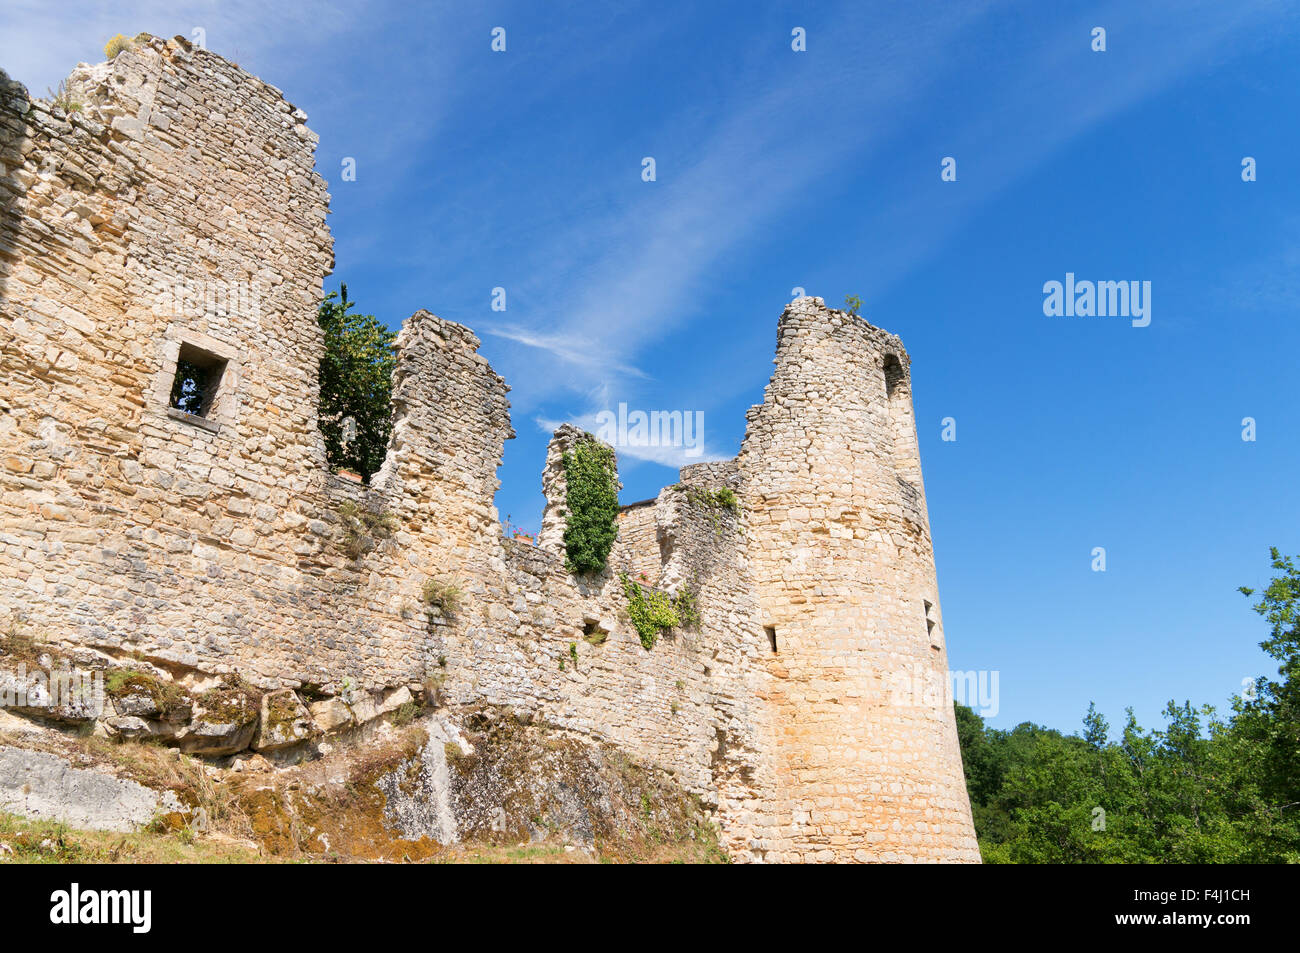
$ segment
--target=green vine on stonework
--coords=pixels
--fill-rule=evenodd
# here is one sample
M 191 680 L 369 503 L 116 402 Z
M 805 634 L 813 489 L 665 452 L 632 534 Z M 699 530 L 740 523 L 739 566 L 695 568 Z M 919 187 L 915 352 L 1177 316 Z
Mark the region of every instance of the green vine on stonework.
M 566 568 L 573 573 L 596 573 L 604 570 L 617 533 L 618 502 L 614 451 L 589 435 L 562 457 L 567 487 L 566 504 L 567 513 L 564 540 L 566 552 Z
M 620 572 L 619 576 L 627 601 L 627 610 L 632 623 L 638 632 L 642 646 L 648 651 L 655 645 L 661 633 L 679 626 L 696 627 L 700 622 L 700 615 L 695 595 L 686 587 L 682 587 L 676 597 L 671 597 L 666 592 L 641 586 L 625 572 Z
M 697 628 L 701 622 L 701 618 L 696 598 L 693 592 L 684 585 L 679 591 L 674 601 L 674 606 L 682 626 L 690 628 Z
M 705 510 L 716 534 L 721 535 L 723 530 L 722 520 L 720 511 L 729 511 L 734 515 L 739 516 L 741 507 L 739 499 L 734 491 L 728 487 L 711 490 L 700 487 L 689 487 L 687 491 L 687 502 Z
M 727 509 L 737 514 L 740 512 L 740 502 L 734 491 L 727 487 L 711 490 L 699 487 L 690 487 L 687 493 L 688 502 L 695 505 L 715 509 Z

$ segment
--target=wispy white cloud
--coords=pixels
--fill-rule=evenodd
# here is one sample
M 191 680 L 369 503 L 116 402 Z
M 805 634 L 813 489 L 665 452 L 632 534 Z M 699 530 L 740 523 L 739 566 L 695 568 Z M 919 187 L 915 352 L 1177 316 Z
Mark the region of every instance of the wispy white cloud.
M 541 333 L 514 326 L 499 326 L 484 328 L 484 333 L 548 352 L 563 361 L 583 368 L 598 368 L 604 371 L 613 371 L 636 378 L 648 379 L 649 375 L 635 367 L 609 361 L 605 355 L 591 349 L 586 340 L 571 336 Z
M 685 321 L 707 313 L 712 270 L 720 258 L 755 235 L 778 214 L 794 206 L 807 188 L 864 150 L 876 148 L 899 125 L 927 87 L 933 63 L 941 61 L 965 25 L 994 6 L 986 2 L 919 16 L 908 10 L 888 11 L 877 27 L 897 40 L 866 58 L 833 62 L 832 68 L 790 72 L 782 62 L 762 61 L 737 80 L 722 108 L 731 110 L 719 121 L 714 113 L 676 117 L 657 132 L 648 132 L 637 145 L 656 157 L 658 181 L 647 183 L 631 180 L 593 184 L 605 201 L 579 203 L 606 207 L 605 215 L 586 215 L 542 241 L 533 257 L 536 270 L 521 281 L 529 314 L 546 315 L 547 334 L 524 342 L 526 332 L 516 324 L 513 340 L 540 346 L 549 341 L 563 342 L 563 350 L 546 348 L 562 360 L 596 367 L 586 355 L 597 354 L 612 372 L 636 365 L 636 355 Z M 544 363 L 522 357 L 510 370 L 516 405 L 525 408 L 568 390 L 567 376 Z M 801 118 L 819 110 L 849 111 L 855 116 L 845 135 L 829 141 L 801 135 Z
M 659 182 L 642 184 L 638 193 L 600 183 L 613 196 L 607 216 L 586 216 L 542 242 L 536 254 L 537 272 L 521 282 L 529 291 L 529 314 L 563 315 L 558 321 L 547 318 L 547 335 L 532 335 L 526 324 L 513 326 L 511 340 L 545 349 L 561 362 L 617 372 L 639 363 L 639 354 L 688 319 L 707 319 L 712 271 L 719 259 L 793 207 L 810 184 L 853 174 L 894 144 L 890 137 L 902 133 L 932 141 L 937 180 L 939 155 L 978 156 L 985 180 L 965 175 L 956 189 L 880 187 L 883 202 L 853 231 L 894 237 L 868 265 L 866 293 L 875 296 L 940 250 L 944 240 L 997 195 L 1060 149 L 1231 51 L 1237 38 L 1277 14 L 1278 4 L 1269 0 L 1245 0 L 1228 11 L 1208 0 L 1193 3 L 1107 4 L 1021 48 L 998 49 L 1002 61 L 995 75 L 978 77 L 988 88 L 989 109 L 952 128 L 932 129 L 914 121 L 932 87 L 956 81 L 947 70 L 960 65 L 964 77 L 977 68 L 963 42 L 972 22 L 999 10 L 1001 4 L 946 6 L 937 15 L 912 5 L 874 31 L 893 40 L 874 57 L 795 78 L 770 64 L 738 84 L 727 116 L 670 164 L 659 154 Z M 518 407 L 547 402 L 569 390 L 568 377 L 547 361 L 518 360 L 510 374 Z M 829 101 L 858 118 L 854 128 L 832 141 L 807 139 L 783 120 L 792 104 L 809 111 Z M 1113 44 L 1130 45 L 1127 55 L 1111 54 L 1115 68 L 1086 76 L 1069 67 L 1088 46 L 1091 26 L 1105 21 Z M 565 288 L 563 301 L 550 288 Z M 696 133 L 688 118 L 681 125 Z
M 652 463 L 676 469 L 694 464 L 728 459 L 734 454 L 721 451 L 704 440 L 701 432 L 698 441 L 692 441 L 693 446 L 677 445 L 670 443 L 639 443 L 631 441 L 617 441 L 613 443 L 621 470 L 627 471 L 629 463 Z M 600 436 L 602 420 L 597 411 L 582 414 L 564 421 L 540 416 L 533 419 L 540 431 L 549 435 L 563 423 L 569 423 Z

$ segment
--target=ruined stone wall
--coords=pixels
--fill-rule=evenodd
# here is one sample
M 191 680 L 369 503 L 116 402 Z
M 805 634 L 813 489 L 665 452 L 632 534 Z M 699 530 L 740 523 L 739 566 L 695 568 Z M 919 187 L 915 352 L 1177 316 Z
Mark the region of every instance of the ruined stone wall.
M 547 503 L 538 546 L 504 539 L 493 501 L 504 441 L 512 436 L 506 383 L 489 368 L 471 331 L 421 310 L 406 321 L 397 341 L 393 434 L 386 462 L 367 487 L 328 473 L 316 418 L 322 338 L 314 314 L 332 260 L 325 185 L 312 169 L 315 137 L 279 91 L 186 42 L 143 38 L 108 64 L 78 68 L 69 84 L 84 108 L 65 114 L 6 84 L 0 116 L 0 627 L 19 626 L 42 640 L 204 673 L 237 672 L 266 687 L 310 688 L 318 731 L 331 731 L 411 696 L 457 708 L 487 703 L 607 743 L 667 770 L 714 809 L 729 850 L 741 860 L 975 859 L 951 711 L 889 708 L 877 690 L 882 671 L 946 668 L 905 355 L 895 338 L 808 298 L 782 316 L 776 371 L 737 460 L 689 467 L 653 501 L 624 510 L 607 571 L 581 579 L 564 569 L 564 452 L 585 435 L 565 425 L 550 444 L 542 481 Z M 672 593 L 694 592 L 702 622 L 669 631 L 648 651 L 629 622 L 620 568 Z M 198 352 L 225 365 L 206 417 L 168 408 L 176 362 Z M 708 502 L 724 486 L 738 495 L 738 510 Z M 448 595 L 426 605 L 426 582 Z
M 82 108 L 65 112 L 7 85 L 0 122 L 4 217 L 0 225 L 0 296 L 5 334 L 0 342 L 0 482 L 0 613 L 45 639 L 97 645 L 214 671 L 238 670 L 264 685 L 340 680 L 387 685 L 422 679 L 426 652 L 423 614 L 404 604 L 419 585 L 402 585 L 400 564 L 383 574 L 345 552 L 336 507 L 357 490 L 327 473 L 317 423 L 317 375 L 323 340 L 314 318 L 323 277 L 332 265 L 325 184 L 313 170 L 314 136 L 281 93 L 216 56 L 177 41 L 148 40 L 96 67 L 78 67 L 67 84 Z M 168 408 L 172 380 L 184 347 L 226 361 L 213 406 L 202 419 Z M 449 360 L 451 372 L 475 373 Z
M 316 372 L 323 346 L 314 314 L 330 259 L 324 184 L 311 169 L 315 138 L 281 94 L 211 53 L 153 39 L 71 79 L 84 108 L 65 114 L 6 86 L 4 122 L 3 348 L 0 606 L 5 621 L 51 643 L 90 646 L 205 672 L 237 672 L 268 687 L 310 685 L 315 693 L 426 685 L 449 704 L 502 703 L 573 730 L 613 741 L 638 757 L 664 764 L 701 795 L 709 790 L 717 736 L 696 633 L 672 633 L 648 653 L 620 614 L 625 601 L 613 570 L 594 580 L 576 580 L 563 569 L 562 439 L 553 450 L 545 486 L 558 509 L 559 542 L 535 549 L 503 540 L 493 501 L 504 440 L 511 437 L 505 384 L 477 353 L 478 339 L 466 329 L 422 311 L 408 319 L 398 339 L 393 438 L 386 463 L 367 488 L 327 473 L 316 421 Z M 169 388 L 183 347 L 197 347 L 226 361 L 212 410 L 200 419 L 169 408 Z M 454 611 L 430 612 L 421 591 L 430 578 L 460 591 Z M 209 294 L 246 280 L 250 294 Z
M 621 508 L 618 517 L 619 568 L 625 570 L 635 578 L 642 578 L 651 584 L 657 585 L 662 568 L 662 557 L 655 501 L 644 501 Z
M 444 661 L 436 677 L 444 698 L 453 705 L 487 704 L 507 706 L 565 729 L 617 745 L 634 756 L 664 768 L 716 810 L 737 851 L 747 850 L 748 839 L 729 820 L 746 798 L 753 798 L 755 747 L 749 722 L 755 715 L 744 666 L 746 633 L 735 624 L 735 604 L 751 602 L 750 589 L 734 565 L 740 558 L 738 521 L 719 525 L 687 502 L 684 488 L 669 487 L 654 502 L 640 507 L 641 534 L 619 534 L 604 573 L 577 578 L 564 568 L 562 542 L 557 551 L 512 540 L 504 542 L 505 578 L 488 577 L 482 604 L 445 627 Z M 701 624 L 667 631 L 650 651 L 644 648 L 629 620 L 619 569 L 640 563 L 656 581 L 670 562 L 685 560 L 694 549 L 701 552 L 688 579 L 701 607 Z M 552 440 L 543 477 L 549 512 L 563 507 L 563 453 L 584 435 L 566 424 Z M 648 551 L 644 541 L 661 536 L 675 540 L 675 560 L 660 561 L 658 542 Z M 734 784 L 719 783 L 724 776 L 737 778 Z

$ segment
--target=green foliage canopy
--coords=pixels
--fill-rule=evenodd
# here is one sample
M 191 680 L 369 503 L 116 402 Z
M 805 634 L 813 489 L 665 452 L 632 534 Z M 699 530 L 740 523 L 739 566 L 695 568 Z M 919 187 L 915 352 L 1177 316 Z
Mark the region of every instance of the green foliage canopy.
M 319 425 L 325 439 L 328 466 L 333 470 L 346 469 L 355 471 L 368 481 L 384 462 L 392 426 L 391 391 L 395 358 L 393 350 L 394 333 L 382 325 L 374 316 L 352 313 L 355 303 L 347 299 L 347 285 L 341 285 L 341 295 L 331 291 L 319 305 L 318 322 L 324 332 L 325 351 L 319 367 L 320 400 L 319 407 Z M 348 417 L 355 423 L 355 437 L 344 432 Z
M 1131 709 L 1119 737 L 1112 739 L 1106 721 L 1090 705 L 1081 737 L 1026 723 L 1009 730 L 989 729 L 973 710 L 958 704 L 956 718 L 977 835 L 986 862 L 1041 863 L 1300 863 L 1300 666 L 1300 574 L 1292 559 L 1273 550 L 1272 567 L 1277 573 L 1254 608 L 1272 627 L 1261 647 L 1280 664 L 1278 680 L 1262 678 L 1231 702 L 1232 715 L 1221 718 L 1212 707 L 1169 702 L 1164 711 L 1166 727 L 1148 731 L 1138 726 Z

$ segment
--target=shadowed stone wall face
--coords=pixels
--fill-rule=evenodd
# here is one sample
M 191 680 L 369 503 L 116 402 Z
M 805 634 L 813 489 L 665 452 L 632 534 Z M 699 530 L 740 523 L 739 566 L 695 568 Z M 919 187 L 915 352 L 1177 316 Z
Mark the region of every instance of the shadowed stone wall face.
M 279 91 L 182 40 L 141 42 L 106 65 L 77 67 L 68 84 L 84 107 L 71 115 L 32 100 L 14 83 L 0 91 L 0 629 L 16 624 L 40 639 L 202 674 L 238 672 L 265 688 L 312 688 L 318 731 L 335 731 L 333 697 L 418 698 L 450 707 L 499 704 L 666 768 L 714 809 L 727 847 L 738 860 L 977 860 L 950 708 L 891 708 L 880 676 L 913 665 L 946 670 L 906 359 L 897 339 L 808 297 L 791 304 L 781 320 L 776 372 L 736 460 L 691 466 L 654 501 L 624 510 L 607 572 L 579 579 L 564 570 L 565 488 L 562 454 L 584 435 L 568 425 L 556 432 L 542 477 L 547 504 L 538 546 L 504 539 L 493 500 L 504 441 L 512 437 L 506 383 L 487 365 L 470 330 L 420 310 L 405 323 L 397 341 L 393 434 L 386 463 L 366 487 L 328 473 L 316 416 L 322 337 L 314 315 L 332 259 L 325 184 L 313 171 L 315 136 Z M 694 593 L 702 622 L 666 632 L 648 652 L 630 623 L 618 570 L 640 574 L 661 591 Z M 218 369 L 201 418 L 168 407 L 178 360 Z M 422 593 L 431 578 L 460 592 L 453 606 L 428 607 Z M 739 512 L 706 502 L 721 487 L 737 493 Z

